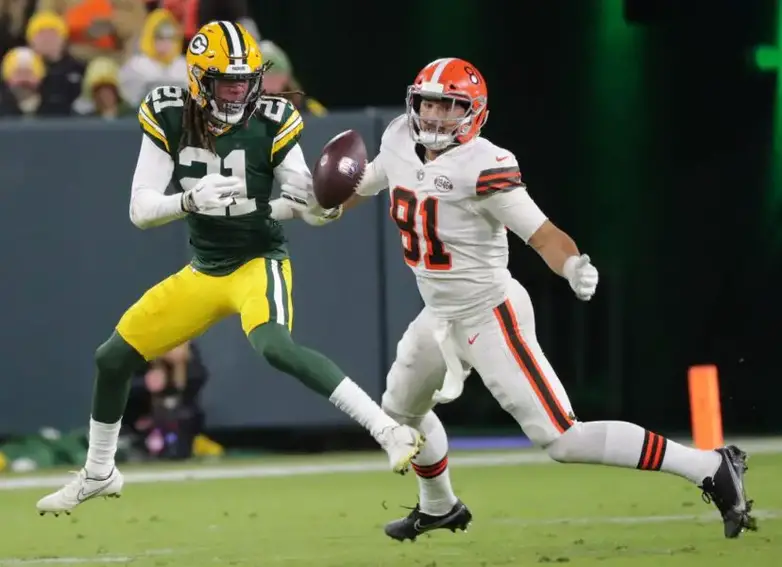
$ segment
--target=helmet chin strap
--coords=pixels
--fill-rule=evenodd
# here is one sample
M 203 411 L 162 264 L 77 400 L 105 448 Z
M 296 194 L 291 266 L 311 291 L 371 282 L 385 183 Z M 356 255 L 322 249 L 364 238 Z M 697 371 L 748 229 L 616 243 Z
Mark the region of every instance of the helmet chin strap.
M 241 111 L 237 113 L 227 113 L 220 110 L 215 100 L 210 100 L 210 111 L 213 117 L 219 121 L 224 123 L 233 125 L 239 123 L 242 119 L 245 113 L 246 105 L 242 105 Z
M 456 143 L 453 135 L 432 133 L 428 132 L 419 132 L 417 136 L 417 142 L 429 149 L 433 151 L 439 151 L 447 148 Z
M 413 115 L 413 121 L 418 131 L 414 132 L 413 136 L 416 142 L 433 151 L 441 151 L 458 144 L 456 139 L 463 129 L 470 124 L 471 116 L 467 115 L 460 120 L 458 125 L 449 133 L 432 132 L 422 129 L 420 115 L 414 112 Z

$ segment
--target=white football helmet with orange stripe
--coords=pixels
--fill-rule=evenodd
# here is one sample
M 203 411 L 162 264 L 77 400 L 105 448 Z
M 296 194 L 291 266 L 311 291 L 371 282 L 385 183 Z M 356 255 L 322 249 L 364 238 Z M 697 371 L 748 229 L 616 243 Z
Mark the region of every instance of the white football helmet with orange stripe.
M 486 83 L 479 71 L 466 60 L 455 58 L 442 58 L 431 62 L 420 71 L 412 85 L 408 86 L 407 95 L 406 110 L 410 132 L 416 142 L 433 151 L 440 151 L 452 145 L 465 143 L 479 135 L 488 117 L 488 92 Z M 450 110 L 441 118 L 421 118 L 421 104 L 423 100 L 445 101 L 451 104 Z

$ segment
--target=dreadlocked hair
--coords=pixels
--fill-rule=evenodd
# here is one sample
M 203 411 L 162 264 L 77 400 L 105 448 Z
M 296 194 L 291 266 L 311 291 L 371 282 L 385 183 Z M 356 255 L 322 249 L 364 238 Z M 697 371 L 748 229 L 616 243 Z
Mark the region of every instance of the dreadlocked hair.
M 262 88 L 258 98 L 265 96 L 272 96 L 284 98 L 288 100 L 295 105 L 296 101 L 296 97 L 302 97 L 306 95 L 300 88 L 293 78 L 291 81 L 291 86 L 296 90 L 292 90 L 275 93 L 269 93 L 264 89 Z M 271 69 L 275 64 L 271 61 L 265 61 L 261 68 L 261 77 L 263 77 L 269 69 Z M 253 116 L 261 116 L 261 109 L 257 106 L 252 113 Z
M 180 141 L 179 149 L 181 150 L 186 147 L 193 147 L 206 149 L 215 154 L 215 135 L 210 132 L 208 118 L 205 111 L 200 107 L 188 92 L 185 99 L 185 103 L 182 121 L 182 134 Z
M 286 91 L 273 93 L 269 93 L 264 90 L 262 90 L 258 98 L 265 96 L 269 96 L 286 99 L 295 106 L 298 107 L 296 97 L 305 95 L 304 91 Z M 259 117 L 263 117 L 262 111 L 260 107 L 256 107 L 253 111 L 251 116 Z

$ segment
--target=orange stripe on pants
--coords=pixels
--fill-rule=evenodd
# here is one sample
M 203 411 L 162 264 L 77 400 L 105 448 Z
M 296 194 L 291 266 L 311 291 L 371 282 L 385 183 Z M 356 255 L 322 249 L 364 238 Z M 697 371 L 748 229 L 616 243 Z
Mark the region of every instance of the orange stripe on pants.
M 509 300 L 506 301 L 494 309 L 494 313 L 500 325 L 507 345 L 513 354 L 515 359 L 557 431 L 563 433 L 572 426 L 573 420 L 563 408 L 536 361 L 531 351 L 519 332 L 517 320 Z

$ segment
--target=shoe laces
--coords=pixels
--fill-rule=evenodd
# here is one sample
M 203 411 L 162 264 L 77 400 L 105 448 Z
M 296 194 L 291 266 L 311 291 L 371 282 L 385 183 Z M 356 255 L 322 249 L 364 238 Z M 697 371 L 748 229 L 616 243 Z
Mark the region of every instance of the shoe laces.
M 83 484 L 87 479 L 87 475 L 85 469 L 82 469 L 78 471 L 69 471 L 69 474 L 75 475 L 61 490 L 64 496 L 71 498 L 76 498 L 81 490 Z
M 417 505 L 411 507 L 409 506 L 400 505 L 400 507 L 404 509 L 409 511 L 408 515 L 406 516 L 409 518 L 414 518 L 420 514 L 420 503 L 415 504 Z

